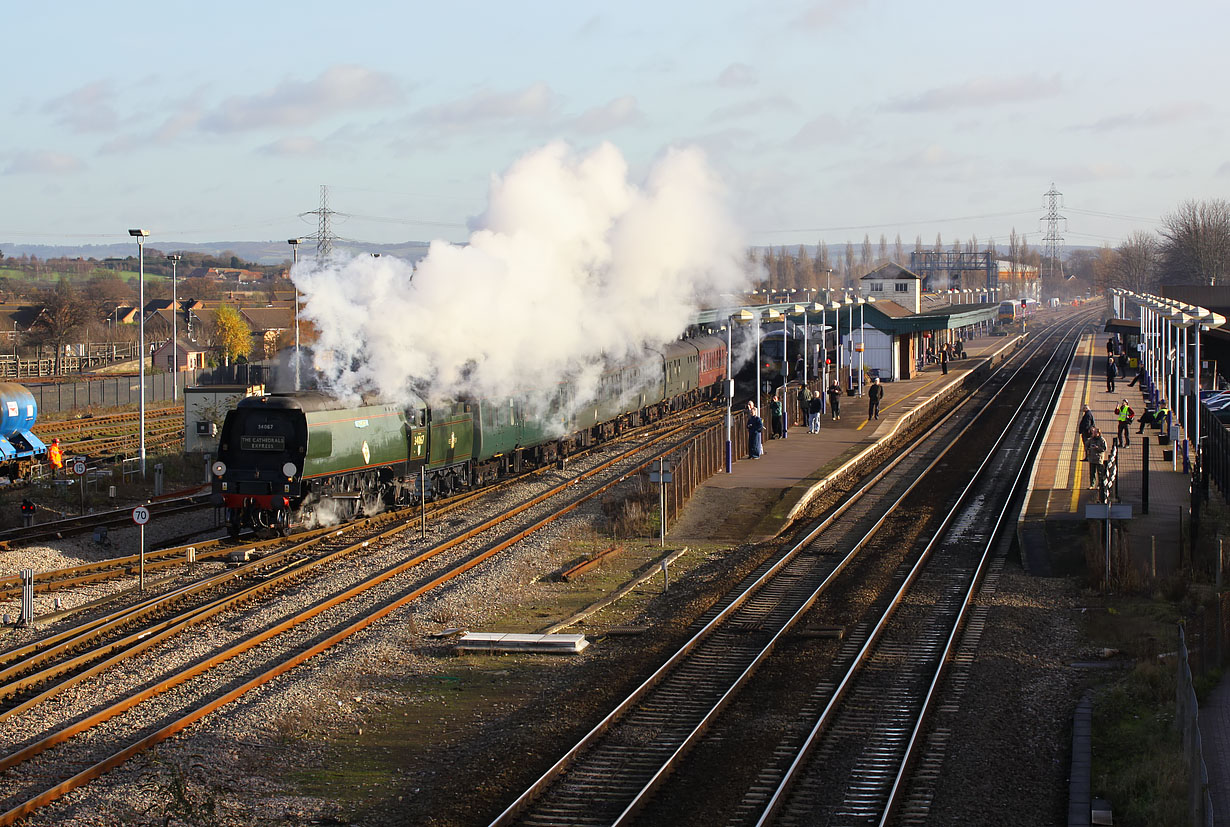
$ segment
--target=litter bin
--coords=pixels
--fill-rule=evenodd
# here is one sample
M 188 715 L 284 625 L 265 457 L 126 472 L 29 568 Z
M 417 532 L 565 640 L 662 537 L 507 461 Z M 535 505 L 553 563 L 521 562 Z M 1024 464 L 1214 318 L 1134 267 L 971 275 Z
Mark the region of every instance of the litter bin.
M 1162 460 L 1168 462 L 1172 462 L 1174 457 L 1174 452 L 1173 448 L 1169 448 L 1162 451 Z

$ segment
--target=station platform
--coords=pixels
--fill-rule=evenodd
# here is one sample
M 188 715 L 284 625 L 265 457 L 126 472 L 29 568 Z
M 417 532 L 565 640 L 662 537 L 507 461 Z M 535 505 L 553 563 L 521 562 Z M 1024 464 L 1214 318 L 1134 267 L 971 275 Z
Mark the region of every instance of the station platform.
M 950 361 L 946 375 L 939 364 L 926 366 L 910 380 L 883 382 L 884 394 L 878 420 L 869 420 L 867 397 L 842 397 L 840 420 L 834 420 L 829 412 L 823 415 L 820 434 L 809 434 L 805 423 L 792 415 L 786 439 L 769 439 L 769 419 L 765 415 L 764 455 L 756 460 L 744 459 L 734 463 L 732 473 L 713 475 L 698 488 L 667 535 L 675 541 L 763 541 L 777 536 L 795 516 L 836 478 L 844 467 L 857 461 L 862 454 L 909 425 L 911 420 L 931 409 L 949 393 L 957 389 L 969 373 L 989 362 L 1001 362 L 1020 343 L 1020 336 L 993 336 L 965 340 L 965 359 Z M 731 440 L 746 442 L 746 431 L 733 432 Z
M 1115 521 L 1116 529 L 1122 531 L 1125 551 L 1138 579 L 1163 578 L 1181 568 L 1181 532 L 1183 516 L 1190 504 L 1189 476 L 1183 473 L 1181 450 L 1177 445 L 1171 461 L 1164 460 L 1162 451 L 1173 447 L 1158 445 L 1162 432 L 1146 427 L 1143 434 L 1137 434 L 1146 403 L 1140 386 L 1128 387 L 1132 377 L 1116 379 L 1116 391 L 1107 391 L 1105 335 L 1090 333 L 1082 338 L 1033 469 L 1017 528 L 1023 566 L 1029 573 L 1040 576 L 1072 574 L 1085 569 L 1082 553 L 1091 534 L 1085 506 L 1099 503 L 1098 492 L 1090 489 L 1090 469 L 1077 430 L 1083 407 L 1087 404 L 1109 447 L 1116 437 L 1118 423 L 1114 410 L 1125 398 L 1137 417 L 1130 425 L 1127 444 L 1117 449 L 1117 489 L 1110 502 L 1130 507 L 1130 518 Z M 1144 466 L 1148 459 L 1148 504 L 1144 503 Z

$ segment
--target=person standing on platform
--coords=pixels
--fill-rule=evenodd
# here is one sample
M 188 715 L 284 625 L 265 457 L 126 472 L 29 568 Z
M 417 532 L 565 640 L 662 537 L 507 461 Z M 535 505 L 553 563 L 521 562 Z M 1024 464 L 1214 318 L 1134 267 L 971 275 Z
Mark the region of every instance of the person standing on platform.
M 809 411 L 809 404 L 812 394 L 812 392 L 805 383 L 797 393 L 796 398 L 798 412 L 799 412 L 795 422 L 796 426 L 802 426 L 808 423 Z
M 1117 355 L 1118 349 L 1116 339 L 1113 336 L 1107 340 L 1106 346 L 1108 358 Z
M 747 423 L 748 437 L 748 454 L 751 459 L 759 459 L 763 454 L 763 438 L 764 424 L 756 407 L 749 402 Z
M 828 388 L 827 392 L 831 415 L 832 419 L 835 421 L 840 419 L 840 409 L 841 389 L 838 381 L 834 379 Z
M 1116 440 L 1115 441 L 1117 446 L 1124 447 L 1130 445 L 1130 426 L 1134 418 L 1134 411 L 1130 406 L 1125 398 L 1115 410 L 1115 414 L 1118 421 Z
M 1111 393 L 1115 392 L 1115 382 L 1118 375 L 1118 369 L 1115 360 L 1112 356 L 1107 356 L 1107 363 L 1106 372 L 1107 392 Z
M 884 391 L 883 386 L 880 384 L 878 376 L 872 378 L 868 391 L 869 407 L 868 419 L 878 420 L 879 411 Z
M 948 371 L 949 352 L 947 342 L 940 350 L 939 355 L 939 361 L 941 366 L 942 374 L 946 375 Z
M 817 391 L 812 396 L 808 403 L 808 418 L 809 432 L 816 435 L 820 432 L 823 410 L 823 397 L 821 392 Z
M 1088 460 L 1090 465 L 1090 483 L 1088 487 L 1092 489 L 1101 485 L 1104 478 L 1105 469 L 1104 460 L 1107 449 L 1107 444 L 1099 429 L 1094 426 L 1086 443 Z
M 1095 428 L 1095 421 L 1092 413 L 1087 405 L 1082 406 L 1082 415 L 1078 425 L 1078 433 L 1084 452 L 1083 460 L 1088 458 L 1088 451 L 1087 444 L 1090 434 Z

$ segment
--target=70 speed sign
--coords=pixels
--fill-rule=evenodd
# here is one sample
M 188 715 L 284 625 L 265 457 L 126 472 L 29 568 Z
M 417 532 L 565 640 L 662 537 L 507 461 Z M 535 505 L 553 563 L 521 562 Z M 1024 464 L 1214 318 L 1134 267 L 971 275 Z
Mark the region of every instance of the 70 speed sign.
M 147 524 L 150 518 L 150 514 L 149 509 L 144 506 L 137 506 L 132 513 L 132 519 L 134 523 L 140 526 Z

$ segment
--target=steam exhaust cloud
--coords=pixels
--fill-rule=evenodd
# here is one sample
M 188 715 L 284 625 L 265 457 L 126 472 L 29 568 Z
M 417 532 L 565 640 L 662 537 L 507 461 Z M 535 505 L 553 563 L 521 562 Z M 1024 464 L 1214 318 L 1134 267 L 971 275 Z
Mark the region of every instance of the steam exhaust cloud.
M 435 240 L 415 269 L 395 258 L 364 255 L 322 263 L 301 259 L 292 276 L 306 303 L 301 313 L 320 332 L 311 357 L 321 387 L 344 400 L 370 396 L 404 404 L 414 394 L 435 402 L 472 396 L 490 399 L 549 398 L 561 380 L 574 382 L 578 405 L 588 401 L 605 366 L 636 358 L 678 337 L 700 308 L 730 304 L 720 296 L 749 290 L 752 281 L 742 236 L 726 209 L 724 188 L 698 148 L 667 150 L 639 186 L 629 181 L 628 165 L 616 147 L 606 143 L 582 155 L 563 143 L 552 143 L 519 159 L 491 182 L 488 208 L 465 246 Z

